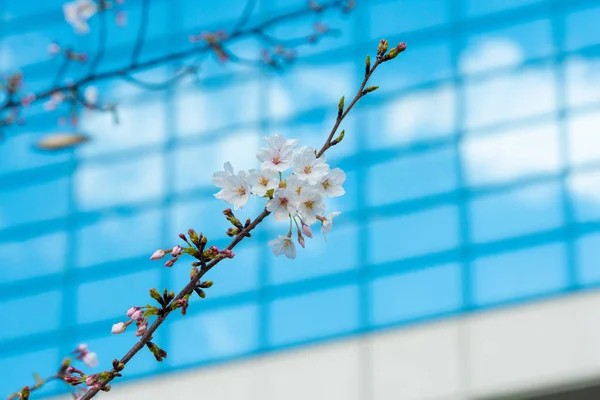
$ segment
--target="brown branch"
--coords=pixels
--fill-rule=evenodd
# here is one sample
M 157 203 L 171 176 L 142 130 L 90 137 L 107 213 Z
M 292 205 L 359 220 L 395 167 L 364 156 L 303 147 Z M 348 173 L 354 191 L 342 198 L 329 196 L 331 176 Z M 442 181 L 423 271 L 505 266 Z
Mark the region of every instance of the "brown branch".
M 224 259 L 222 258 L 215 258 L 206 265 L 202 256 L 200 256 L 201 264 L 202 268 L 178 294 L 163 308 L 163 312 L 159 314 L 154 322 L 142 336 L 138 342 L 122 357 L 119 363 L 126 364 L 151 340 L 154 333 L 162 324 L 172 311 L 170 305 L 177 301 L 192 293 L 194 289 L 206 273 Z M 343 109 L 343 103 L 340 103 L 338 116 L 331 132 L 322 148 L 317 155 L 319 157 L 325 153 L 332 145 L 332 139 L 339 126 L 349 112 L 359 100 L 372 90 L 364 88 L 377 67 L 382 63 L 389 60 L 378 56 L 377 60 L 373 66 L 367 63 L 365 75 L 359 90 L 354 98 L 345 111 Z M 241 230 L 229 244 L 226 249 L 231 250 L 238 244 L 271 213 L 265 208 L 247 227 Z M 110 377 L 99 384 L 99 387 L 92 387 L 82 396 L 80 400 L 88 400 L 92 398 L 106 385 L 119 375 L 120 371 L 114 369 L 110 371 Z
M 140 62 L 135 62 L 139 50 L 135 51 L 131 66 L 98 73 L 91 71 L 88 75 L 70 84 L 61 84 L 57 82 L 49 89 L 34 93 L 36 102 L 49 98 L 54 93 L 67 91 L 93 83 L 115 78 L 123 78 L 137 72 L 145 71 L 169 62 L 207 53 L 214 50 L 214 45 L 207 44 L 193 48 L 172 53 Z M 321 13 L 327 10 L 339 9 L 343 11 L 347 10 L 347 0 L 333 0 L 321 5 L 319 11 L 307 7 L 273 17 L 264 21 L 256 26 L 237 30 L 219 41 L 219 45 L 222 47 L 237 40 L 259 36 L 266 29 L 280 23 L 316 13 Z M 0 112 L 10 109 L 22 109 L 22 104 L 13 96 L 7 96 L 6 100 L 0 107 Z M 135 49 L 141 49 L 139 35 Z
M 29 386 L 29 389 L 31 393 L 42 388 L 45 383 L 58 379 L 62 379 L 61 378 L 58 374 L 50 376 L 42 381 L 43 383 L 38 382 L 37 381 L 35 385 Z M 7 400 L 19 399 L 21 395 L 20 396 L 20 392 L 15 392 L 7 397 Z

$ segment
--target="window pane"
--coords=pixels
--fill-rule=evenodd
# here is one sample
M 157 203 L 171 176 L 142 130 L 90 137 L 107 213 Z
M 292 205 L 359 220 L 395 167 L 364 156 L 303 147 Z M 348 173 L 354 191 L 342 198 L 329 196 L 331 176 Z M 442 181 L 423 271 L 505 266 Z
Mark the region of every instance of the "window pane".
M 87 267 L 97 265 L 107 262 L 132 258 L 138 256 L 148 258 L 154 250 L 165 245 L 161 241 L 162 212 L 156 208 L 150 210 L 128 213 L 113 216 L 107 215 L 95 223 L 86 226 L 77 230 L 77 247 L 75 251 L 78 267 Z M 135 232 L 132 232 L 132 227 L 135 227 Z
M 372 264 L 386 262 L 453 249 L 459 244 L 459 228 L 458 213 L 455 206 L 445 206 L 397 217 L 391 217 L 374 221 L 369 227 L 369 245 Z
M 597 22 L 600 20 L 600 7 L 591 7 L 589 8 L 575 11 L 567 14 L 567 31 L 566 29 L 567 37 L 566 45 L 568 49 L 572 49 L 595 44 L 600 43 L 600 30 Z
M 462 304 L 461 277 L 461 264 L 448 264 L 410 272 L 379 278 L 369 284 L 371 311 L 371 322 L 375 325 L 387 324 L 457 310 Z
M 569 160 L 572 165 L 579 165 L 600 160 L 600 115 L 597 111 L 589 113 L 576 113 L 569 117 L 567 124 L 568 128 L 568 140 Z
M 546 114 L 555 110 L 556 106 L 554 82 L 554 69 L 549 65 L 541 67 L 532 67 L 508 74 L 497 75 L 491 79 L 467 81 L 466 86 L 466 124 L 468 129 L 491 125 L 501 122 Z
M 254 305 L 246 305 L 240 307 L 224 309 L 178 319 L 170 324 L 169 329 L 171 337 L 169 356 L 167 360 L 171 365 L 180 366 L 205 361 L 221 359 L 233 356 L 247 354 L 258 347 L 258 308 Z M 199 345 L 190 345 L 190 340 L 191 340 Z
M 452 85 L 441 85 L 435 87 L 412 92 L 387 101 L 373 110 L 371 120 L 369 125 L 372 132 L 368 137 L 370 148 L 385 148 L 398 145 L 408 145 L 424 141 L 447 137 L 455 132 L 455 91 Z M 434 118 L 430 117 L 434 114 Z
M 563 224 L 561 195 L 559 183 L 539 184 L 496 195 L 483 196 L 471 201 L 469 208 L 472 230 L 472 241 L 483 242 L 527 234 L 535 232 L 559 227 Z
M 115 319 L 115 323 L 126 318 L 126 311 L 133 306 L 142 306 L 147 304 L 148 292 L 150 288 L 162 289 L 159 286 L 161 269 L 155 269 L 87 283 L 81 284 L 78 289 L 77 308 L 77 320 L 79 324 L 110 319 Z
M 260 141 L 258 132 L 250 128 L 238 131 L 228 132 L 224 139 L 217 135 L 213 135 L 213 140 L 193 145 L 185 144 L 174 149 L 171 159 L 175 165 L 174 187 L 177 192 L 182 192 L 201 187 L 210 187 L 215 193 L 220 190 L 212 184 L 212 174 L 217 171 L 222 171 L 224 163 L 230 161 L 236 173 L 240 170 L 248 170 L 252 168 L 260 168 L 260 162 L 256 157 L 256 153 L 261 146 L 266 146 L 265 141 Z
M 0 332 L 0 340 L 12 339 L 32 334 L 55 330 L 59 329 L 61 320 L 61 303 L 62 295 L 59 290 L 55 290 L 20 298 L 4 301 L 0 301 L 0 306 L 3 310 L 3 319 L 6 323 L 3 324 L 3 328 Z M 25 310 L 39 310 L 41 305 L 43 305 L 43 312 L 37 312 L 35 318 L 31 318 L 31 313 Z
M 557 126 L 553 121 L 539 125 L 528 126 L 481 135 L 476 134 L 468 135 L 462 145 L 462 156 L 465 164 L 466 178 L 469 184 L 473 186 L 506 182 L 542 174 L 558 173 L 560 166 L 559 134 Z
M 483 1 L 479 0 L 463 0 L 465 5 L 466 15 L 472 16 L 490 13 L 517 7 L 521 7 L 537 3 L 543 2 L 548 0 L 487 0 Z
M 578 280 L 581 284 L 586 285 L 592 284 L 600 282 L 600 234 L 593 234 L 591 235 L 587 235 L 578 239 L 575 245 L 577 254 L 578 276 Z
M 0 263 L 2 270 L 0 277 L 0 284 L 9 283 L 13 281 L 62 272 L 66 260 L 67 246 L 67 233 L 60 232 L 26 240 L 6 242 L 0 244 Z M 40 262 L 40 255 L 43 255 L 43 262 Z
M 600 193 L 598 189 L 600 186 L 600 171 L 595 170 L 588 172 L 577 172 L 572 174 L 568 179 L 568 186 L 573 202 L 575 213 L 575 219 L 579 222 L 583 222 L 591 220 L 595 220 L 600 218 Z
M 368 180 L 368 200 L 371 205 L 389 204 L 403 200 L 410 199 L 452 191 L 457 185 L 454 149 L 450 148 L 421 154 L 411 155 L 377 165 L 369 169 Z
M 58 180 L 48 181 L 40 184 L 17 188 L 12 190 L 0 191 L 0 227 L 9 227 L 15 225 L 29 223 L 37 221 L 63 217 L 67 216 L 68 207 L 69 179 L 63 178 Z M 40 199 L 43 199 L 43 207 L 40 206 Z
M 358 286 L 346 286 L 339 288 L 292 297 L 274 300 L 270 305 L 271 322 L 270 327 L 270 342 L 272 346 L 277 346 L 325 337 L 332 335 L 351 332 L 358 328 L 359 321 L 358 312 Z
M 162 195 L 164 190 L 163 175 L 163 155 L 156 155 L 141 159 L 137 159 L 107 163 L 84 164 L 75 174 L 76 184 L 76 193 L 78 204 L 81 209 L 88 210 L 112 206 L 119 204 L 128 204 L 155 199 Z
M 500 30 L 488 31 L 482 33 L 472 34 L 467 38 L 466 48 L 460 58 L 460 68 L 462 73 L 475 73 L 505 67 L 518 66 L 528 59 L 549 56 L 553 52 L 552 44 L 550 19 L 541 19 L 522 24 L 508 27 Z
M 371 37 L 377 39 L 394 35 L 404 32 L 416 30 L 445 23 L 449 20 L 449 12 L 450 4 L 444 0 L 430 0 L 426 2 L 419 0 L 407 0 L 401 1 L 386 0 L 375 3 L 372 3 L 370 17 Z
M 2 371 L 2 379 L 0 379 L 0 391 L 5 397 L 21 388 L 32 380 L 32 374 L 34 371 L 40 374 L 51 371 L 55 371 L 62 360 L 58 347 L 54 347 L 43 350 L 32 352 L 24 352 L 16 356 L 4 357 L 0 358 L 0 371 Z M 43 386 L 40 390 L 35 392 L 35 396 L 42 396 L 51 391 L 64 388 L 64 382 L 54 381 Z
M 581 106 L 586 104 L 600 102 L 600 91 L 596 90 L 600 83 L 600 52 L 592 54 L 580 54 L 569 56 L 565 62 L 565 74 L 567 93 L 567 102 L 568 106 L 573 107 Z
M 268 83 L 268 113 L 272 119 L 283 119 L 299 112 L 319 106 L 329 105 L 333 107 L 338 104 L 341 95 L 348 95 L 354 91 L 355 73 L 355 65 L 352 61 L 334 64 L 320 65 L 303 65 L 289 70 L 283 75 L 274 76 Z
M 565 259 L 565 250 L 563 244 L 552 244 L 544 246 L 536 247 L 525 250 L 501 254 L 477 259 L 473 266 L 475 292 L 474 297 L 477 304 L 482 305 L 500 302 L 523 297 L 555 291 L 563 288 L 567 283 L 567 269 Z
M 163 92 L 157 93 L 145 93 L 143 98 L 138 97 L 126 99 L 119 102 L 118 111 L 119 123 L 115 123 L 112 116 L 108 113 L 90 112 L 82 114 L 80 125 L 81 130 L 92 137 L 92 141 L 80 148 L 77 152 L 78 156 L 85 157 L 101 154 L 112 153 L 116 151 L 132 149 L 148 146 L 159 146 L 164 139 L 167 127 L 165 103 L 165 96 Z M 98 92 L 102 97 L 102 91 Z M 140 153 L 146 151 L 140 149 Z

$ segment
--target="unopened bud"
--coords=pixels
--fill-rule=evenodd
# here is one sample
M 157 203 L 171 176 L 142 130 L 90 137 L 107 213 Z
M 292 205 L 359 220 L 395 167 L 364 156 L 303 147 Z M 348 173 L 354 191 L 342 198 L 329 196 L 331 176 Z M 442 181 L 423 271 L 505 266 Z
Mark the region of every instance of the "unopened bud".
M 383 56 L 387 50 L 388 48 L 388 41 L 384 39 L 380 40 L 377 50 L 377 55 L 379 56 Z
M 370 55 L 368 55 L 366 56 L 365 69 L 365 75 L 367 75 L 370 71 L 371 64 L 370 61 Z
M 226 233 L 228 235 L 226 236 L 232 237 L 237 236 L 238 232 L 239 234 L 239 229 L 236 227 L 231 227 L 233 228 L 229 228 Z
M 160 250 L 157 250 L 151 255 L 150 260 L 156 260 L 160 259 L 164 257 L 166 253 L 164 250 L 158 249 Z
M 343 139 L 345 134 L 345 130 L 342 130 L 342 131 L 338 137 L 334 140 L 332 141 L 331 145 L 333 146 L 339 144 Z
M 304 238 L 300 232 L 299 230 L 298 233 L 298 243 L 303 247 L 301 248 L 305 248 L 305 242 Z
M 304 234 L 305 235 L 310 238 L 312 238 L 312 231 L 309 225 L 308 225 L 303 222 L 302 223 L 302 230 Z
M 149 291 L 151 297 L 157 301 L 162 304 L 163 302 L 163 300 L 160 294 L 157 289 L 153 288 Z
M 378 89 L 380 87 L 378 86 L 370 86 L 363 90 L 362 94 L 364 95 L 368 93 L 372 92 Z
M 197 287 L 193 290 L 197 293 L 200 298 L 204 299 L 206 296 L 205 292 L 201 289 Z
M 189 236 L 191 241 L 195 244 L 198 244 L 199 239 L 198 235 L 194 230 L 190 228 L 188 231 L 188 236 Z
M 31 391 L 29 387 L 28 386 L 24 386 L 21 391 L 20 396 L 20 400 L 28 400 L 31 393 Z
M 339 102 L 338 107 L 338 119 L 341 118 L 342 115 L 344 110 L 344 100 L 345 100 L 344 96 L 342 96 Z
M 396 46 L 396 47 L 389 51 L 389 53 L 384 57 L 384 61 L 387 61 L 393 59 L 400 53 L 406 50 L 406 45 L 403 41 Z

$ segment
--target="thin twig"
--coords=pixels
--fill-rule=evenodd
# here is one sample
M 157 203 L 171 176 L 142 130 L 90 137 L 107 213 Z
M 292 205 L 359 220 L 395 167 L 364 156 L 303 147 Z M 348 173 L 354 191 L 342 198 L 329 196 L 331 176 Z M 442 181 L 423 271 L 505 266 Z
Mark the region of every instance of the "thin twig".
M 340 125 L 343 120 L 354 106 L 362 97 L 366 95 L 364 91 L 366 85 L 371 76 L 378 66 L 383 62 L 381 59 L 377 59 L 376 61 L 370 69 L 365 75 L 362 83 L 354 99 L 336 120 L 336 122 L 333 127 L 325 143 L 318 153 L 317 152 L 317 157 L 321 157 L 326 150 L 332 146 L 332 140 Z
M 97 67 L 101 61 L 104 55 L 106 46 L 107 34 L 107 30 L 106 11 L 100 12 L 99 19 L 98 47 L 96 53 L 93 60 L 90 65 L 88 75 L 93 76 Z
M 67 55 L 65 54 L 62 62 L 58 70 L 53 82 L 53 86 L 60 86 L 61 81 L 68 69 L 70 65 L 71 61 Z M 56 91 L 63 91 L 68 87 L 62 87 L 62 88 L 54 90 L 51 93 L 50 91 L 47 97 L 54 93 Z M 11 106 L 17 106 L 16 101 L 12 98 L 6 103 L 15 103 Z M 0 109 L 1 111 L 4 107 Z
M 147 31 L 148 22 L 150 5 L 149 0 L 143 0 L 142 5 L 141 14 L 141 18 L 136 40 L 131 59 L 131 66 L 136 66 L 138 61 L 139 56 L 143 48 Z
M 238 33 L 240 29 L 244 27 L 249 20 L 255 7 L 257 3 L 257 0 L 247 0 L 243 11 L 241 15 L 236 24 L 232 30 L 232 34 Z
M 151 340 L 154 333 L 162 324 L 171 312 L 171 304 L 183 298 L 187 295 L 191 294 L 204 275 L 220 262 L 224 259 L 222 258 L 215 258 L 206 265 L 201 256 L 201 262 L 202 268 L 178 294 L 171 302 L 164 307 L 162 312 L 134 346 L 121 358 L 120 363 L 126 364 Z M 339 114 L 333 127 L 331 132 L 322 148 L 318 153 L 318 157 L 324 154 L 327 149 L 331 146 L 331 141 L 337 129 L 349 112 L 360 99 L 366 95 L 364 89 L 371 75 L 382 61 L 378 59 L 372 67 L 366 71 L 365 76 L 359 90 L 353 100 L 345 111 Z M 265 208 L 247 227 L 241 230 L 229 244 L 226 249 L 231 250 L 238 244 L 271 213 Z M 94 397 L 103 387 L 114 379 L 117 375 L 119 371 L 113 369 L 109 378 L 101 383 L 100 387 L 92 387 L 82 396 L 80 400 L 88 400 Z
M 97 82 L 116 78 L 127 79 L 125 77 L 134 73 L 147 70 L 172 61 L 184 59 L 193 56 L 204 54 L 214 50 L 211 45 L 207 44 L 202 46 L 197 46 L 193 48 L 172 53 L 133 64 L 128 67 L 116 69 L 92 75 L 88 75 L 68 85 L 56 83 L 50 88 L 34 94 L 35 98 L 34 103 L 50 97 L 54 92 L 62 92 L 86 85 L 93 82 Z M 270 18 L 255 26 L 238 30 L 219 42 L 222 47 L 229 43 L 249 37 L 255 37 L 265 29 L 285 21 L 291 20 L 316 13 L 321 13 L 327 10 L 336 9 L 344 9 L 348 0 L 333 0 L 328 3 L 323 3 L 320 10 L 315 10 L 308 8 L 304 8 L 300 9 Z M 13 97 L 8 97 L 0 107 L 0 112 L 4 111 L 11 108 L 20 108 L 22 107 L 18 100 Z

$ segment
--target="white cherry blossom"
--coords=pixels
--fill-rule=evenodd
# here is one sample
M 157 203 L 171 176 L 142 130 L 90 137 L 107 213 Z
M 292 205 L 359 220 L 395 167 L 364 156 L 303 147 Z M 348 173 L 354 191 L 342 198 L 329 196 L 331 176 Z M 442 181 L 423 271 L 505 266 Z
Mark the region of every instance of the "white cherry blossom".
M 63 5 L 63 11 L 65 19 L 75 29 L 77 33 L 84 34 L 89 33 L 89 26 L 87 21 L 98 11 L 98 7 L 95 1 L 89 0 L 76 0 L 71 2 L 70 2 Z
M 309 186 L 308 182 L 300 180 L 295 174 L 291 174 L 286 180 L 286 187 L 297 194 L 298 196 L 300 195 L 303 188 Z
M 275 190 L 273 198 L 266 202 L 266 209 L 272 213 L 276 221 L 284 221 L 288 219 L 290 214 L 294 217 L 297 212 L 298 202 L 296 194 L 287 188 L 279 188 Z
M 293 159 L 295 146 L 296 146 L 297 140 L 287 140 L 281 135 L 274 135 L 273 137 L 269 138 L 264 137 L 268 144 L 268 148 L 261 148 L 256 154 L 258 159 L 262 162 L 261 169 L 282 172 L 290 168 Z
M 276 134 L 269 138 L 264 137 L 270 146 L 280 151 L 284 149 L 289 149 L 294 150 L 296 147 L 299 139 L 286 139 L 284 135 Z
M 326 161 L 324 156 L 317 158 L 312 147 L 304 147 L 299 149 L 293 160 L 294 174 L 301 180 L 307 181 L 310 185 L 314 185 L 320 182 L 320 181 L 329 170 L 329 165 L 326 164 Z
M 336 197 L 341 196 L 345 194 L 345 190 L 342 186 L 346 179 L 346 174 L 340 168 L 336 168 L 331 170 L 322 178 L 318 187 L 320 192 L 324 195 L 330 197 Z
M 298 209 L 302 217 L 304 222 L 309 225 L 317 221 L 316 216 L 325 213 L 325 206 L 322 195 L 314 188 L 310 187 L 302 190 L 299 197 L 299 204 Z
M 285 255 L 289 259 L 295 259 L 296 253 L 295 245 L 291 239 L 291 238 L 285 236 L 279 235 L 277 239 L 274 239 L 268 242 L 268 246 L 272 246 L 272 251 L 275 256 Z
M 233 205 L 235 210 L 236 209 L 243 207 L 250 197 L 250 189 L 246 181 L 246 173 L 240 170 L 236 176 L 233 172 L 233 168 L 229 162 L 224 165 L 224 171 L 215 172 L 212 179 L 214 184 L 221 189 L 218 193 L 214 194 L 215 197 Z
M 325 240 L 327 240 L 326 233 L 331 231 L 333 227 L 333 218 L 341 214 L 340 212 L 333 212 L 324 217 L 320 217 L 319 219 L 321 220 L 322 224 L 321 231 L 323 234 Z
M 251 192 L 256 195 L 261 196 L 265 196 L 267 191 L 274 188 L 278 186 L 279 181 L 277 171 L 271 170 L 263 170 L 251 169 L 247 178 L 248 184 L 252 185 Z
M 230 162 L 226 162 L 224 165 L 224 171 L 220 171 L 214 172 L 212 177 L 212 181 L 214 185 L 220 188 L 224 188 L 224 183 L 228 177 L 230 177 L 234 175 L 234 171 L 232 166 Z

